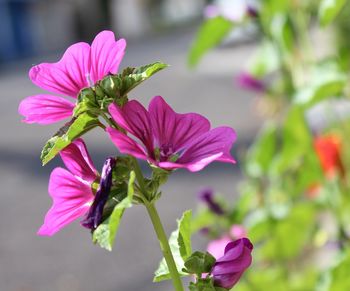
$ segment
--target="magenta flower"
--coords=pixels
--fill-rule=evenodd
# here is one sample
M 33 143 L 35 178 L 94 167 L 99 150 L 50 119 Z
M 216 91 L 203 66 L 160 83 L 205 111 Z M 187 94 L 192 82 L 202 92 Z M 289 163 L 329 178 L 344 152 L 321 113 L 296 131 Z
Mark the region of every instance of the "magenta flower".
M 31 68 L 29 72 L 29 76 L 32 82 L 39 87 L 50 92 L 76 98 L 80 90 L 86 87 L 90 87 L 107 75 L 117 73 L 119 66 L 124 54 L 126 43 L 124 39 L 116 40 L 112 31 L 101 31 L 95 38 L 91 46 L 85 42 L 81 42 L 71 45 L 66 51 L 60 61 L 53 63 L 42 63 Z M 25 98 L 20 104 L 18 110 L 20 114 L 24 116 L 23 122 L 29 123 L 50 124 L 72 116 L 73 109 L 75 105 L 73 101 L 54 95 L 40 94 Z
M 178 168 L 185 168 L 193 172 L 200 170 L 213 161 L 218 161 L 232 163 L 236 163 L 229 152 L 236 137 L 236 133 L 232 128 L 226 127 L 221 127 L 210 129 L 210 122 L 204 117 L 196 113 L 180 114 L 176 113 L 160 96 L 156 96 L 151 101 L 149 105 L 148 111 L 136 100 L 130 101 L 120 109 L 112 103 L 109 107 L 109 112 L 117 123 L 124 129 L 138 139 L 138 143 L 127 135 L 113 128 L 106 129 L 114 143 L 122 153 L 126 153 L 141 159 L 147 160 L 151 163 L 161 168 L 170 170 Z
M 245 238 L 242 238 L 235 241 L 228 243 L 225 248 L 224 255 L 217 260 L 213 267 L 211 271 L 214 281 L 214 285 L 222 288 L 231 289 L 238 281 L 246 269 L 251 265 L 252 259 L 251 253 L 253 249 L 253 246 L 249 239 Z
M 98 174 L 93 164 L 82 139 L 78 139 L 61 151 L 60 155 L 64 163 L 68 170 L 61 168 L 55 168 L 51 174 L 49 184 L 49 193 L 53 200 L 53 204 L 51 208 L 47 213 L 45 217 L 44 223 L 39 230 L 37 234 L 51 236 L 57 232 L 62 228 L 79 217 L 87 213 L 94 199 L 92 187 L 93 182 L 98 179 Z
M 251 90 L 260 93 L 266 91 L 266 87 L 263 81 L 259 79 L 258 79 L 249 73 L 245 72 L 241 72 L 238 76 L 236 80 L 239 86 L 245 89 Z

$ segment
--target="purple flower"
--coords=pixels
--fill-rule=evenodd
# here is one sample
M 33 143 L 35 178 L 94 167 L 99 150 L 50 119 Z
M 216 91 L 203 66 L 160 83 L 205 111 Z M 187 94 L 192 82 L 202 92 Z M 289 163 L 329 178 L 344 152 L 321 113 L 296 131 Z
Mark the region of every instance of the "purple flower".
M 47 213 L 45 217 L 44 223 L 38 231 L 38 235 L 44 235 L 51 236 L 57 232 L 66 225 L 70 223 L 79 217 L 84 215 L 89 209 L 94 197 L 92 185 L 98 178 L 98 174 L 93 164 L 82 139 L 77 139 L 59 153 L 68 170 L 61 168 L 55 168 L 51 174 L 49 184 L 49 193 L 53 200 L 53 204 L 51 208 Z
M 199 199 L 205 203 L 209 209 L 210 210 L 214 213 L 218 215 L 222 215 L 225 213 L 221 206 L 214 200 L 214 194 L 212 189 L 208 188 L 203 190 L 198 194 Z
M 102 222 L 103 209 L 107 201 L 110 191 L 112 184 L 112 172 L 114 167 L 116 163 L 116 158 L 108 158 L 105 162 L 102 169 L 101 177 L 99 187 L 96 193 L 95 198 L 85 218 L 81 223 L 85 227 L 91 229 L 96 229 L 98 225 Z
M 245 89 L 247 89 L 255 91 L 260 93 L 265 91 L 266 89 L 265 84 L 260 80 L 256 78 L 250 74 L 246 72 L 242 72 L 238 75 L 237 80 L 237 82 L 239 86 Z
M 247 15 L 251 17 L 252 18 L 257 18 L 259 15 L 259 13 L 257 9 L 255 9 L 257 8 L 251 5 L 247 5 Z
M 76 98 L 80 90 L 86 87 L 90 87 L 110 73 L 116 74 L 124 54 L 126 43 L 124 39 L 116 40 L 112 31 L 101 31 L 95 38 L 91 46 L 85 42 L 81 42 L 71 45 L 66 51 L 60 61 L 53 63 L 42 63 L 31 68 L 29 75 L 30 79 L 34 84 L 47 91 L 66 96 Z M 24 116 L 23 122 L 29 123 L 50 124 L 72 116 L 73 110 L 75 103 L 57 95 L 40 94 L 25 98 L 20 104 L 18 110 L 20 114 Z
M 136 100 L 130 101 L 121 108 L 118 107 L 113 104 L 109 106 L 109 112 L 117 123 L 124 129 L 138 139 L 137 142 L 125 134 L 113 128 L 106 129 L 114 143 L 122 153 L 126 153 L 141 159 L 147 160 L 151 163 L 161 168 L 169 170 L 180 168 L 185 168 L 193 172 L 200 170 L 213 161 L 218 161 L 232 163 L 236 163 L 229 152 L 236 137 L 236 133 L 232 128 L 226 127 L 221 127 L 210 129 L 210 122 L 204 117 L 196 113 L 180 114 L 176 113 L 160 96 L 156 96 L 151 101 L 149 105 L 148 111 Z
M 211 271 L 214 281 L 214 285 L 222 288 L 231 289 L 238 281 L 246 269 L 251 265 L 252 259 L 251 253 L 253 249 L 253 246 L 249 239 L 245 238 L 242 238 L 235 241 L 228 243 L 225 248 L 224 255 L 217 260 L 213 267 Z

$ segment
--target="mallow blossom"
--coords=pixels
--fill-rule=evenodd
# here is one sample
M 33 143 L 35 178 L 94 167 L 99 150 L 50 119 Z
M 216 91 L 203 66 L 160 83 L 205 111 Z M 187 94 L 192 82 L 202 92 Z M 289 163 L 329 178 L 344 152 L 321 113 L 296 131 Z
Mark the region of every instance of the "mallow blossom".
M 248 238 L 242 238 L 235 241 L 231 241 L 226 245 L 223 256 L 217 259 L 211 271 L 214 281 L 214 285 L 223 288 L 230 289 L 237 283 L 244 272 L 252 263 L 252 258 L 251 253 L 253 249 L 253 245 Z
M 54 169 L 50 176 L 49 187 L 49 193 L 53 200 L 53 204 L 51 208 L 47 213 L 45 217 L 44 223 L 38 231 L 38 235 L 44 235 L 51 236 L 68 224 L 87 213 L 94 199 L 93 186 L 94 182 L 98 181 L 99 177 L 90 157 L 85 144 L 82 139 L 77 139 L 59 153 L 68 170 L 60 167 Z
M 185 168 L 193 172 L 200 170 L 213 161 L 218 161 L 232 163 L 236 163 L 231 155 L 230 150 L 236 138 L 236 133 L 232 128 L 224 126 L 210 129 L 210 122 L 204 117 L 198 114 L 193 113 L 181 114 L 177 113 L 166 103 L 162 97 L 156 96 L 151 101 L 147 110 L 138 101 L 134 100 L 130 101 L 121 108 L 113 104 L 109 105 L 109 111 L 114 120 L 127 132 L 135 137 L 137 141 L 120 131 L 111 127 L 106 129 L 112 140 L 119 150 L 123 153 L 128 154 L 147 161 L 161 168 L 169 170 L 180 168 Z
M 61 59 L 55 63 L 42 63 L 31 68 L 29 72 L 29 77 L 34 84 L 43 89 L 53 93 L 70 97 L 77 98 L 80 90 L 86 87 L 92 86 L 98 81 L 102 79 L 109 74 L 117 74 L 119 65 L 124 55 L 126 45 L 126 41 L 123 39 L 116 41 L 113 31 L 101 31 L 95 38 L 90 47 L 89 43 L 81 42 L 71 45 L 66 51 Z M 20 114 L 24 116 L 23 122 L 29 123 L 48 124 L 54 123 L 72 116 L 75 103 L 67 99 L 60 96 L 48 94 L 40 94 L 26 97 L 20 104 L 18 110 Z

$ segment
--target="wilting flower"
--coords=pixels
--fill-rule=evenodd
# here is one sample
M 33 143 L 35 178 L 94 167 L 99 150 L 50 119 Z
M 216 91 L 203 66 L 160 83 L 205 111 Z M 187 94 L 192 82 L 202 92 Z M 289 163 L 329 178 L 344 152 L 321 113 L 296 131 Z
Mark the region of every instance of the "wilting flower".
M 103 210 L 108 198 L 112 184 L 112 177 L 113 169 L 116 164 L 116 158 L 108 158 L 105 162 L 102 169 L 101 177 L 99 187 L 96 193 L 94 201 L 90 208 L 88 214 L 87 212 L 86 218 L 80 223 L 85 227 L 91 229 L 96 229 L 98 225 L 102 222 L 102 218 Z
M 138 143 L 125 134 L 113 128 L 106 129 L 114 143 L 122 153 L 126 153 L 141 159 L 147 160 L 151 163 L 161 168 L 170 170 L 178 168 L 185 168 L 193 172 L 200 170 L 213 161 L 218 161 L 232 163 L 236 163 L 229 152 L 236 137 L 235 131 L 231 128 L 227 127 L 221 127 L 210 129 L 210 122 L 204 117 L 196 113 L 180 114 L 176 113 L 160 96 L 155 96 L 149 104 L 148 112 L 138 101 L 134 100 L 129 102 L 121 108 L 118 107 L 113 104 L 109 106 L 109 111 L 116 122 L 129 133 L 136 137 L 139 141 Z
M 242 238 L 235 241 L 228 243 L 225 248 L 224 255 L 217 260 L 213 267 L 211 271 L 214 281 L 214 285 L 218 286 L 223 288 L 230 289 L 236 284 L 246 269 L 251 265 L 252 259 L 251 253 L 253 249 L 253 245 L 248 238 Z
M 314 139 L 314 146 L 315 150 L 320 162 L 324 173 L 327 177 L 331 177 L 338 172 L 341 176 L 345 176 L 345 170 L 341 158 L 341 139 L 337 135 L 333 134 L 329 134 L 327 135 L 323 135 L 319 136 Z
M 77 98 L 80 90 L 86 87 L 90 87 L 107 75 L 117 73 L 119 66 L 124 54 L 126 43 L 124 39 L 116 40 L 112 31 L 101 31 L 95 38 L 91 45 L 84 42 L 80 42 L 72 45 L 67 49 L 60 61 L 53 63 L 42 63 L 31 68 L 29 75 L 30 79 L 34 84 L 47 91 L 66 96 Z M 19 113 L 25 117 L 23 121 L 27 123 L 50 124 L 72 116 L 73 109 L 75 105 L 72 101 L 56 95 L 40 94 L 25 98 L 20 104 L 18 109 Z
M 237 224 L 235 224 L 231 226 L 229 233 L 224 234 L 224 235 L 217 239 L 210 241 L 207 247 L 207 251 L 217 259 L 223 256 L 224 254 L 225 246 L 231 241 L 246 237 L 247 235 L 246 229 L 241 225 Z
M 218 215 L 222 215 L 225 213 L 221 206 L 215 201 L 214 196 L 213 190 L 209 188 L 202 190 L 198 195 L 199 199 L 206 204 L 209 210 Z
M 78 139 L 61 151 L 60 155 L 64 163 L 68 170 L 59 167 L 54 169 L 50 176 L 49 187 L 49 193 L 53 200 L 53 204 L 51 208 L 48 212 L 45 217 L 44 223 L 37 234 L 50 236 L 54 234 L 66 225 L 70 223 L 79 217 L 87 213 L 94 199 L 92 187 L 93 183 L 98 179 L 98 174 L 92 162 L 83 140 Z
M 266 89 L 265 84 L 259 79 L 258 79 L 249 73 L 245 72 L 241 72 L 238 76 L 237 78 L 237 82 L 239 86 L 245 89 L 252 90 L 260 93 L 265 91 Z

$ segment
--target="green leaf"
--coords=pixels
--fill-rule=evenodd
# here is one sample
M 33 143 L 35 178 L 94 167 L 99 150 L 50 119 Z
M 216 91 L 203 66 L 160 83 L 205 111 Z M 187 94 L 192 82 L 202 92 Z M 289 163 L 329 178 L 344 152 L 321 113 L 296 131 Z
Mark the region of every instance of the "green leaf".
M 299 106 L 293 106 L 288 113 L 285 122 L 284 120 L 282 142 L 283 140 L 282 149 L 280 152 L 275 158 L 270 168 L 270 173 L 278 177 L 283 172 L 289 169 L 294 168 L 300 168 L 300 164 L 305 154 L 312 154 L 312 142 L 310 132 L 306 122 L 303 109 Z
M 261 253 L 265 259 L 271 259 L 282 260 L 291 259 L 303 253 L 304 247 L 310 243 L 310 240 L 317 223 L 315 219 L 316 213 L 315 205 L 311 203 L 307 204 L 304 202 L 295 205 L 284 219 L 278 220 L 270 220 L 269 225 L 269 232 L 267 233 L 267 239 L 265 243 L 261 248 Z M 269 236 L 268 233 L 273 233 L 273 236 Z
M 343 8 L 346 3 L 346 0 L 322 0 L 320 5 L 319 8 L 319 20 L 322 26 L 326 26 L 330 24 L 338 14 L 342 8 Z
M 344 253 L 342 258 L 338 263 L 333 269 L 331 272 L 331 282 L 330 286 L 328 290 L 331 291 L 335 291 L 350 290 L 350 278 L 349 274 L 350 264 L 350 252 L 348 248 Z
M 111 251 L 113 246 L 116 234 L 123 214 L 126 208 L 128 208 L 132 206 L 133 197 L 134 193 L 134 189 L 135 173 L 130 171 L 130 176 L 128 184 L 127 196 L 120 202 L 115 206 L 110 216 L 104 221 L 99 225 L 93 233 L 93 242 L 98 243 L 101 247 Z
M 41 160 L 43 165 L 45 165 L 59 153 L 59 151 L 63 149 L 76 139 L 93 128 L 99 125 L 100 123 L 97 117 L 89 113 L 85 112 L 77 117 L 75 117 L 58 131 L 52 138 L 50 138 L 43 148 L 41 155 Z
M 276 152 L 277 134 L 277 129 L 275 124 L 271 123 L 267 123 L 261 131 L 257 139 L 252 147 L 249 151 L 247 157 L 246 170 L 249 175 L 253 177 L 260 177 L 265 174 L 268 170 L 271 162 Z
M 215 257 L 214 257 L 209 253 L 208 252 L 204 253 L 202 252 L 196 251 L 189 257 L 187 259 L 184 264 L 186 269 L 186 272 L 193 274 L 197 274 L 199 276 L 203 273 L 209 273 L 211 270 L 216 261 Z
M 192 252 L 191 239 L 191 225 L 192 211 L 187 209 L 183 214 L 180 220 L 177 220 L 178 228 L 177 230 L 173 231 L 169 239 L 169 243 L 178 271 L 181 276 L 188 276 L 189 274 L 183 271 L 184 265 L 185 260 L 190 256 Z M 165 280 L 171 279 L 171 277 L 165 259 L 163 258 L 159 265 L 159 266 L 155 273 L 154 282 L 159 282 Z
M 195 39 L 190 50 L 188 58 L 188 63 L 191 67 L 197 65 L 200 60 L 205 53 L 216 46 L 221 43 L 223 39 L 227 36 L 229 32 L 231 32 L 234 26 L 233 22 L 222 17 L 218 16 L 207 20 L 202 24 L 198 31 Z
M 159 71 L 169 66 L 165 63 L 157 62 L 151 64 L 150 64 L 136 68 L 127 68 L 120 74 L 112 76 L 113 84 L 113 88 L 102 88 L 106 91 L 115 91 L 118 98 L 124 97 L 133 89 L 144 81 L 152 76 Z
M 320 66 L 314 69 L 311 80 L 306 86 L 298 90 L 298 91 L 294 97 L 294 102 L 301 105 L 305 108 L 310 107 L 323 100 L 337 96 L 341 95 L 345 87 L 348 82 L 347 76 L 339 71 L 338 69 L 333 66 L 328 65 L 326 66 Z
M 281 13 L 274 15 L 274 16 L 271 22 L 270 30 L 273 37 L 279 45 L 284 53 L 289 53 L 293 50 L 294 46 L 294 37 L 291 23 L 289 19 L 286 14 Z
M 280 61 L 278 57 L 278 52 L 275 46 L 271 42 L 267 41 L 263 41 L 262 43 L 254 53 L 252 57 L 249 60 L 248 67 L 247 69 L 250 74 L 259 79 L 265 77 L 266 75 L 275 71 L 280 67 Z

